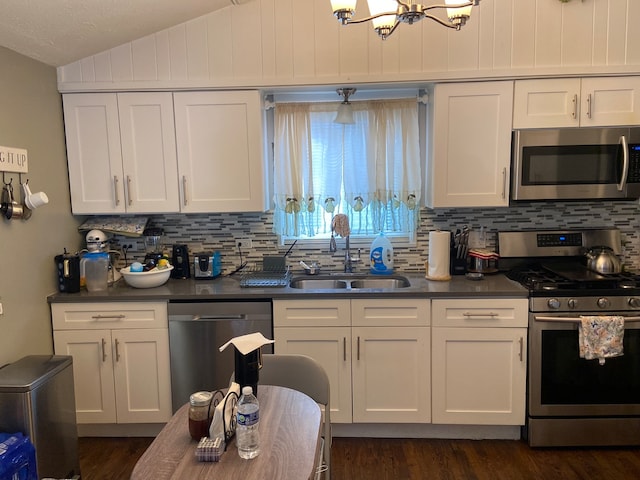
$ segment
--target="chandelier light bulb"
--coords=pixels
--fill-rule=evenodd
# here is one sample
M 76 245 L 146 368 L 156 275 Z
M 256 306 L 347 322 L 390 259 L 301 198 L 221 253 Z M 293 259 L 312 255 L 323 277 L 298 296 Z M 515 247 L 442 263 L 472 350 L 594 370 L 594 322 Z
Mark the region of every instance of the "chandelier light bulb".
M 372 19 L 372 23 L 375 30 L 381 37 L 386 38 L 394 27 L 397 21 L 396 15 L 395 13 L 390 15 L 383 15 Z M 396 0 L 368 0 L 369 11 L 371 16 L 375 16 L 389 12 L 396 12 L 398 8 L 398 4 Z
M 471 16 L 472 4 L 468 2 L 464 3 L 459 0 L 445 0 L 445 4 L 451 6 L 447 8 L 447 15 L 451 23 L 458 29 L 462 26 L 466 24 L 467 19 Z
M 332 11 L 336 17 L 340 20 L 342 24 L 346 24 L 352 18 L 355 13 L 356 6 L 357 4 L 357 0 L 331 0 Z

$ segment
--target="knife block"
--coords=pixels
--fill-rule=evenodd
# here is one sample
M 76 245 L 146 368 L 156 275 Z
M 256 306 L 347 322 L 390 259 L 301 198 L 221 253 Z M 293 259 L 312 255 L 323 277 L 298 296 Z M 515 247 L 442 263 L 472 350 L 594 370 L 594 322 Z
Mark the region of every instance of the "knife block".
M 468 270 L 467 265 L 467 258 L 456 258 L 457 252 L 457 248 L 452 248 L 450 252 L 450 275 L 462 275 L 466 274 Z

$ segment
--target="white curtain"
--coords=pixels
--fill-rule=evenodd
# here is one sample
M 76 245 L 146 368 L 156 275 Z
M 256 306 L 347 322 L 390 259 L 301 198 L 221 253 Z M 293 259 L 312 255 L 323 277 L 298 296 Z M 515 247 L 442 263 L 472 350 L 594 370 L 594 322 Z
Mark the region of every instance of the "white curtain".
M 352 102 L 355 124 L 345 125 L 333 123 L 339 103 L 277 103 L 275 110 L 274 167 L 274 232 L 288 236 L 312 236 L 329 231 L 331 215 L 344 212 L 349 216 L 352 232 L 358 234 L 374 234 L 380 231 L 413 234 L 417 227 L 421 182 L 417 99 Z

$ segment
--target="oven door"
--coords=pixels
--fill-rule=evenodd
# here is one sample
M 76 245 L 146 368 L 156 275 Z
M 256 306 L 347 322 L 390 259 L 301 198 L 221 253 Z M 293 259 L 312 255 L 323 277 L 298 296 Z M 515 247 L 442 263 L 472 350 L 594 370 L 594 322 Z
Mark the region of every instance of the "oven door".
M 578 331 L 579 315 L 529 313 L 529 360 L 528 401 L 530 417 L 579 416 L 605 416 L 640 415 L 640 316 L 607 311 L 608 315 L 625 315 L 624 350 L 623 356 L 606 359 L 603 366 L 596 360 L 586 360 L 579 357 Z M 602 315 L 602 312 L 594 313 L 583 312 L 582 315 Z

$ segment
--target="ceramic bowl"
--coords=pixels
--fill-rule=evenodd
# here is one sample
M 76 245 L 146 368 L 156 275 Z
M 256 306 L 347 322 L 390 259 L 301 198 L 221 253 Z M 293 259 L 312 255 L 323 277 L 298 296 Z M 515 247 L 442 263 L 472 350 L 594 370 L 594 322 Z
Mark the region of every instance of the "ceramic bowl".
M 151 270 L 144 272 L 131 272 L 129 267 L 122 268 L 120 272 L 129 286 L 136 288 L 151 288 L 161 286 L 169 279 L 171 271 L 174 267 L 170 266 L 163 269 L 154 268 Z

